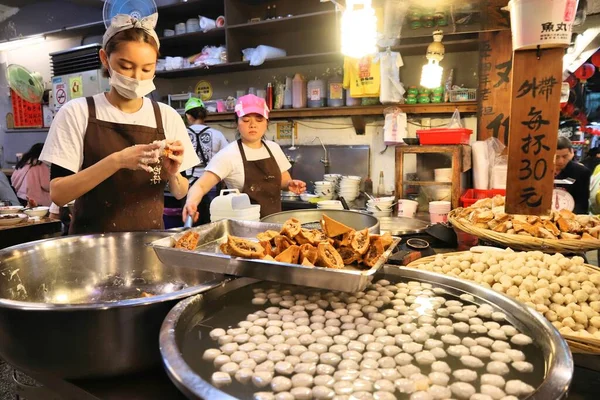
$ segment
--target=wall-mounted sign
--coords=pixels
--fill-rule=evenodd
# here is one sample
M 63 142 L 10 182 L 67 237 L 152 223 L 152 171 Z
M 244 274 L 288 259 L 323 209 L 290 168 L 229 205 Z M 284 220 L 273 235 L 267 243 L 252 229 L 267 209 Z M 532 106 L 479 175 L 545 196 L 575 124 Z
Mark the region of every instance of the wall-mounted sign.
M 298 130 L 296 122 L 282 122 L 277 124 L 277 139 L 291 139 L 294 134 L 294 139 L 298 139 Z
M 209 81 L 201 80 L 196 85 L 195 90 L 195 94 L 200 97 L 203 101 L 207 101 L 211 99 L 213 94 L 213 91 L 212 86 Z
M 69 83 L 70 99 L 72 99 L 79 98 L 83 96 L 83 86 L 82 77 L 80 76 L 75 76 L 77 77 L 72 77 L 69 79 Z

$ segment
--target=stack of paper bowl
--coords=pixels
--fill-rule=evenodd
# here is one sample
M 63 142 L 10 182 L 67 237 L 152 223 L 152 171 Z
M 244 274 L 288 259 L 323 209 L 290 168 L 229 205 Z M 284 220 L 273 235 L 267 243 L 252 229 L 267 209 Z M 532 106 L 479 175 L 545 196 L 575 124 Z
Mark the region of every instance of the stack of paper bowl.
M 394 197 L 380 197 L 373 200 L 369 200 L 367 203 L 367 211 L 372 214 L 376 217 L 380 218 L 381 217 L 387 217 L 391 216 L 392 209 L 394 201 Z
M 439 168 L 434 170 L 434 176 L 435 182 L 446 183 L 452 183 L 452 168 Z M 434 188 L 433 193 L 434 200 L 441 201 L 449 201 L 451 198 L 452 189 L 448 186 Z
M 345 176 L 341 178 L 339 186 L 339 196 L 343 197 L 347 201 L 354 201 L 358 197 L 360 189 L 361 177 L 359 176 Z
M 324 201 L 319 201 L 317 204 L 317 208 L 320 209 L 338 210 L 342 210 L 344 209 L 342 204 L 341 201 L 335 200 L 322 200 Z
M 338 198 L 338 192 L 341 175 L 339 174 L 325 174 L 324 177 L 324 181 L 330 182 L 333 183 L 334 187 L 334 193 L 333 198 L 336 199 Z
M 324 200 L 330 200 L 334 198 L 335 192 L 335 183 L 328 181 L 316 181 L 315 184 L 315 194 L 320 198 Z

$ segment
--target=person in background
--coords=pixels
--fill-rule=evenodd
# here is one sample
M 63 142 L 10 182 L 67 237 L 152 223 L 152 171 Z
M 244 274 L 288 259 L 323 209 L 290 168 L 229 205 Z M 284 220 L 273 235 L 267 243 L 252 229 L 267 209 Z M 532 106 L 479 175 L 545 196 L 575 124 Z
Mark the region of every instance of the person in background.
M 52 203 L 50 197 L 50 170 L 48 165 L 39 160 L 44 144 L 38 143 L 32 146 L 22 157 L 15 166 L 15 170 L 12 176 L 12 184 L 22 205 L 28 205 L 33 207 L 40 206 L 44 206 L 49 207 Z
M 128 15 L 119 14 L 114 17 L 103 37 L 103 45 L 99 55 L 111 87 L 109 92 L 71 100 L 60 109 L 52 124 L 40 159 L 51 164 L 51 200 L 61 207 L 75 199 L 73 218 L 70 225 L 70 233 L 99 233 L 163 229 L 164 193 L 166 185 L 177 200 L 184 198 L 190 185 L 180 173 L 199 163 L 180 115 L 174 109 L 145 97 L 155 89 L 154 79 L 160 44 L 155 28 L 159 14 L 154 14 L 140 20 Z
M 189 125 L 188 130 L 189 136 L 192 143 L 200 160 L 199 164 L 186 171 L 191 186 L 203 175 L 205 168 L 216 154 L 229 144 L 222 132 L 205 125 L 205 121 L 207 116 L 207 111 L 201 99 L 193 97 L 187 101 L 185 108 L 185 115 Z M 200 216 L 199 217 L 198 224 L 210 223 L 210 204 L 215 197 L 218 196 L 221 186 L 220 182 L 208 192 L 202 199 L 198 207 Z
M 292 179 L 289 172 L 291 165 L 278 144 L 264 139 L 268 124 L 269 110 L 264 100 L 254 95 L 246 95 L 238 98 L 235 109 L 237 126 L 240 136 L 238 140 L 229 144 L 226 148 L 219 152 L 210 162 L 201 178 L 195 182 L 189 192 L 183 214 L 184 222 L 188 215 L 198 220 L 198 205 L 206 194 L 220 181 L 224 181 L 229 189 L 238 189 L 242 192 L 247 194 L 253 204 L 259 204 L 261 208 L 260 212 L 261 218 L 281 211 L 281 190 L 284 189 L 299 194 L 306 190 L 306 184 L 302 181 Z
M 594 172 L 596 168 L 600 163 L 600 147 L 594 147 L 589 150 L 586 156 L 582 161 L 582 164 L 586 167 L 591 171 Z
M 577 214 L 588 214 L 589 210 L 590 186 L 591 171 L 584 166 L 573 161 L 574 154 L 572 142 L 568 138 L 562 137 L 558 137 L 557 149 L 555 157 L 554 168 L 555 179 L 565 179 L 569 178 L 574 180 L 574 184 L 559 184 L 554 186 L 561 188 L 567 191 L 575 199 L 575 207 L 573 212 Z
M 19 206 L 20 202 L 15 192 L 12 187 L 8 178 L 1 170 L 0 173 L 0 201 L 10 203 L 9 205 L 15 206 Z

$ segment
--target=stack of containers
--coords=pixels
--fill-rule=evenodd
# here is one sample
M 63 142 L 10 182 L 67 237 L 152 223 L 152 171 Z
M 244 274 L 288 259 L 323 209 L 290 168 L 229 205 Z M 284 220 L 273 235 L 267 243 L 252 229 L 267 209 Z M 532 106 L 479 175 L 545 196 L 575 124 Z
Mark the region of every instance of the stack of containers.
M 341 179 L 341 175 L 339 174 L 325 174 L 324 177 L 324 181 L 327 181 L 333 183 L 334 187 L 334 194 L 333 198 L 336 199 L 338 198 L 339 190 L 339 184 Z
M 448 218 L 448 215 L 451 210 L 451 203 L 448 201 L 433 201 L 429 203 L 430 222 L 434 224 L 437 223 L 447 222 Z
M 322 200 L 324 201 L 319 201 L 317 204 L 317 208 L 320 209 L 340 210 L 344 209 L 342 204 L 341 201 L 335 200 Z
M 452 168 L 439 168 L 434 170 L 434 178 L 435 182 L 446 183 L 452 183 Z M 452 191 L 450 186 L 441 187 L 435 188 L 433 197 L 437 201 L 446 201 L 451 199 L 451 195 Z
M 339 196 L 343 197 L 347 201 L 354 201 L 358 197 L 360 189 L 361 177 L 359 176 L 345 176 L 341 178 L 339 185 Z
M 380 198 L 375 198 L 367 202 L 367 211 L 377 218 L 383 217 L 387 217 L 391 216 L 394 201 L 394 197 L 378 197 Z
M 335 186 L 334 182 L 326 181 L 316 181 L 315 184 L 315 193 L 320 199 L 325 200 L 333 200 L 335 193 Z
M 260 205 L 252 205 L 247 194 L 240 194 L 239 190 L 234 189 L 232 190 L 222 190 L 219 195 L 210 203 L 211 222 L 218 221 L 224 219 L 231 219 L 251 221 L 260 221 Z

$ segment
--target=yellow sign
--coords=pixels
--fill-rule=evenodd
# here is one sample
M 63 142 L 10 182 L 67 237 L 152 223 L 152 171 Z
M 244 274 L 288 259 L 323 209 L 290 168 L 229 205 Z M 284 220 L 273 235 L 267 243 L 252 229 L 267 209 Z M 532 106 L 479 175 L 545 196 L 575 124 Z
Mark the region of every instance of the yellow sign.
M 211 99 L 213 94 L 213 92 L 212 85 L 207 81 L 203 80 L 198 82 L 195 88 L 195 92 L 203 101 L 207 101 Z
M 292 139 L 292 133 L 294 134 L 294 138 L 298 140 L 298 128 L 296 122 L 284 122 L 280 123 L 277 123 L 277 139 Z
M 76 76 L 78 77 L 73 77 L 69 79 L 69 85 L 70 99 L 72 99 L 79 98 L 83 96 L 83 90 L 82 77 L 80 76 Z

